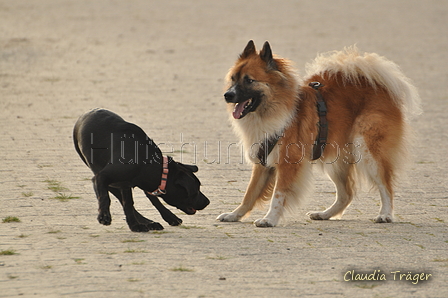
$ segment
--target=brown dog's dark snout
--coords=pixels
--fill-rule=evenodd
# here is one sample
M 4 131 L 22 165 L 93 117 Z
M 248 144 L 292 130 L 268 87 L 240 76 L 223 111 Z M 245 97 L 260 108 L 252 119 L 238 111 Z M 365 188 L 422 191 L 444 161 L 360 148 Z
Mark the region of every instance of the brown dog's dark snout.
M 227 103 L 234 103 L 235 101 L 236 93 L 233 87 L 229 89 L 224 95 L 224 97 Z

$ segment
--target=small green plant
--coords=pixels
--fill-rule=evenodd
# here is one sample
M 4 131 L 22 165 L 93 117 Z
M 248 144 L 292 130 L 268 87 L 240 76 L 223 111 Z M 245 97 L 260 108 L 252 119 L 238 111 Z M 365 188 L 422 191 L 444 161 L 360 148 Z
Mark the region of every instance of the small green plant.
M 120 241 L 123 243 L 134 243 L 141 242 L 145 242 L 145 240 L 135 239 L 127 239 Z
M 128 278 L 127 281 L 130 282 L 136 282 L 140 281 L 140 279 L 134 278 Z
M 59 193 L 57 196 L 50 198 L 52 199 L 56 199 L 62 202 L 66 202 L 73 199 L 79 199 L 79 197 L 76 197 L 71 195 L 67 195 L 63 193 Z
M 40 164 L 36 166 L 40 169 L 49 167 L 53 167 L 53 165 L 47 164 Z
M 123 252 L 127 253 L 147 253 L 147 251 L 143 250 L 128 249 Z
M 29 192 L 22 192 L 22 196 L 25 197 L 30 197 L 34 195 L 35 194 L 31 191 L 27 191 Z
M 8 274 L 7 277 L 10 279 L 15 279 L 19 277 L 17 276 L 16 276 Z
M 16 237 L 21 238 L 25 238 L 29 236 L 29 235 L 24 234 L 20 234 L 20 235 Z
M 183 272 L 192 272 L 195 270 L 188 268 L 184 267 L 181 265 L 178 267 L 173 268 L 169 269 L 172 271 Z
M 42 269 L 47 270 L 52 268 L 54 266 L 48 265 L 43 265 L 39 267 Z
M 205 229 L 205 227 L 195 226 L 196 225 L 192 226 L 180 225 L 179 227 L 183 229 Z
M 61 230 L 54 230 L 52 229 L 48 232 L 46 233 L 50 234 L 54 234 L 61 233 Z
M 2 250 L 0 251 L 0 255 L 15 255 L 18 254 L 14 251 L 16 250 L 10 249 L 6 250 Z
M 61 187 L 61 182 L 60 182 L 56 180 L 52 180 L 48 179 L 43 181 L 48 184 L 47 188 L 52 191 L 58 193 L 63 191 L 68 190 L 68 189 L 62 186 Z
M 110 255 L 114 255 L 118 253 L 114 252 L 108 252 L 100 251 L 99 254 Z
M 152 235 L 153 234 L 162 234 L 173 233 L 175 232 L 169 231 L 163 231 L 153 230 L 155 231 L 150 231 Z
M 217 255 L 219 256 L 211 257 L 207 257 L 207 259 L 216 260 L 225 260 L 229 259 L 228 257 Z
M 21 222 L 19 218 L 17 217 L 9 216 L 3 219 L 2 220 L 3 223 L 20 222 Z
M 84 264 L 86 263 L 81 262 L 85 259 L 83 258 L 76 258 L 73 260 L 77 263 L 75 264 Z
M 143 265 L 146 263 L 143 261 L 141 262 L 136 262 L 130 263 L 133 265 Z
M 435 259 L 433 259 L 432 262 L 448 262 L 448 258 L 443 259 L 437 258 Z

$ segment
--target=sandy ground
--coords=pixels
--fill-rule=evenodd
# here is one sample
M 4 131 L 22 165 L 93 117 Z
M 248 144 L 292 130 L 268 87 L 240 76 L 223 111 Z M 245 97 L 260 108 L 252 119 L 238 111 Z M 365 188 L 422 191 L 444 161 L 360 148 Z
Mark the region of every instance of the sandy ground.
M 448 2 L 444 0 L 360 1 L 212 1 L 206 0 L 126 1 L 102 0 L 32 1 L 0 0 L 0 218 L 18 217 L 21 222 L 0 223 L 0 297 L 394 297 L 448 297 L 448 241 L 447 126 Z M 379 197 L 375 191 L 360 193 L 341 221 L 310 221 L 305 214 L 309 210 L 320 210 L 333 203 L 334 189 L 328 179 L 316 173 L 316 192 L 297 214 L 288 217 L 276 228 L 261 229 L 251 225 L 264 211 L 256 211 L 241 223 L 222 223 L 214 220 L 220 213 L 232 210 L 241 200 L 250 175 L 250 166 L 242 161 L 241 152 L 228 121 L 223 96 L 223 77 L 250 38 L 259 46 L 268 39 L 276 53 L 294 60 L 299 71 L 318 53 L 339 49 L 356 43 L 362 51 L 377 52 L 398 63 L 419 89 L 425 113 L 413 121 L 418 141 L 407 179 L 396 190 L 396 224 L 375 224 L 370 220 L 378 213 Z M 71 132 L 78 115 L 94 107 L 107 108 L 140 125 L 164 150 L 179 161 L 198 164 L 204 192 L 211 200 L 209 207 L 193 216 L 176 212 L 185 222 L 180 228 L 168 226 L 139 190 L 134 190 L 137 208 L 148 217 L 165 225 L 164 232 L 134 233 L 129 230 L 118 202 L 112 201 L 113 224 L 106 227 L 96 222 L 97 204 L 90 180 L 92 173 L 81 161 L 73 148 Z M 381 273 L 387 281 L 351 281 L 351 269 L 358 273 Z M 65 201 L 54 199 L 59 193 L 71 199 Z M 418 283 L 406 279 L 419 277 Z

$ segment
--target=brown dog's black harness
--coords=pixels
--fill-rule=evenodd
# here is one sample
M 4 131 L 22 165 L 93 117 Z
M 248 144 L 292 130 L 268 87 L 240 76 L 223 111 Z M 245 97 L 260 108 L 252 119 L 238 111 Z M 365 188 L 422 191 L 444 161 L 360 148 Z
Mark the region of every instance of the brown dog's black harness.
M 318 112 L 319 120 L 317 124 L 318 128 L 318 133 L 314 142 L 312 156 L 311 160 L 316 160 L 320 158 L 325 148 L 327 140 L 328 130 L 328 122 L 326 117 L 327 113 L 327 108 L 324 100 L 319 88 L 323 86 L 320 82 L 310 82 L 309 86 L 316 90 L 317 112 Z M 260 161 L 260 165 L 266 166 L 267 158 L 272 151 L 283 134 L 277 134 L 269 138 L 266 138 L 261 144 L 258 152 L 257 157 Z
M 318 133 L 315 141 L 313 146 L 312 159 L 313 160 L 320 158 L 324 150 L 327 141 L 328 129 L 328 122 L 326 117 L 327 113 L 327 108 L 324 100 L 319 88 L 323 86 L 320 82 L 312 82 L 308 85 L 316 90 L 317 106 L 317 110 L 319 118 L 319 122 L 317 123 L 318 129 Z
M 269 155 L 272 151 L 280 138 L 281 138 L 283 134 L 277 135 L 277 134 L 269 138 L 266 138 L 261 144 L 257 154 L 257 158 L 260 160 L 260 164 L 264 166 L 266 166 L 267 159 Z

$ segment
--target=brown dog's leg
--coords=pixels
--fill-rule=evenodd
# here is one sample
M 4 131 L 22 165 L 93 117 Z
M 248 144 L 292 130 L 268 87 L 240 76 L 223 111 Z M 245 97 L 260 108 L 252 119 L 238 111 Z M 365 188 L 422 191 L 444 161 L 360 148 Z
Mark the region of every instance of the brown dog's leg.
M 229 213 L 224 213 L 218 216 L 217 219 L 218 220 L 226 222 L 233 222 L 238 221 L 244 216 L 252 210 L 256 202 L 264 197 L 269 197 L 272 192 L 272 185 L 275 180 L 275 170 L 272 168 L 267 168 L 259 164 L 254 164 L 250 181 L 244 197 L 242 202 L 233 212 Z
M 312 177 L 310 163 L 306 162 L 298 164 L 293 164 L 285 162 L 277 167 L 276 185 L 274 191 L 267 214 L 262 218 L 255 221 L 254 224 L 258 227 L 275 227 L 278 223 L 284 212 L 286 206 L 290 207 L 294 207 L 294 205 L 299 205 L 301 201 L 308 192 L 311 182 L 310 177 Z
M 332 205 L 324 211 L 310 212 L 306 213 L 311 219 L 316 220 L 327 220 L 331 218 L 341 218 L 345 210 L 351 203 L 355 192 L 353 185 L 353 180 L 352 176 L 351 171 L 354 171 L 353 165 L 342 163 L 338 165 L 328 165 L 327 173 L 330 178 L 333 182 L 336 188 L 336 199 Z

